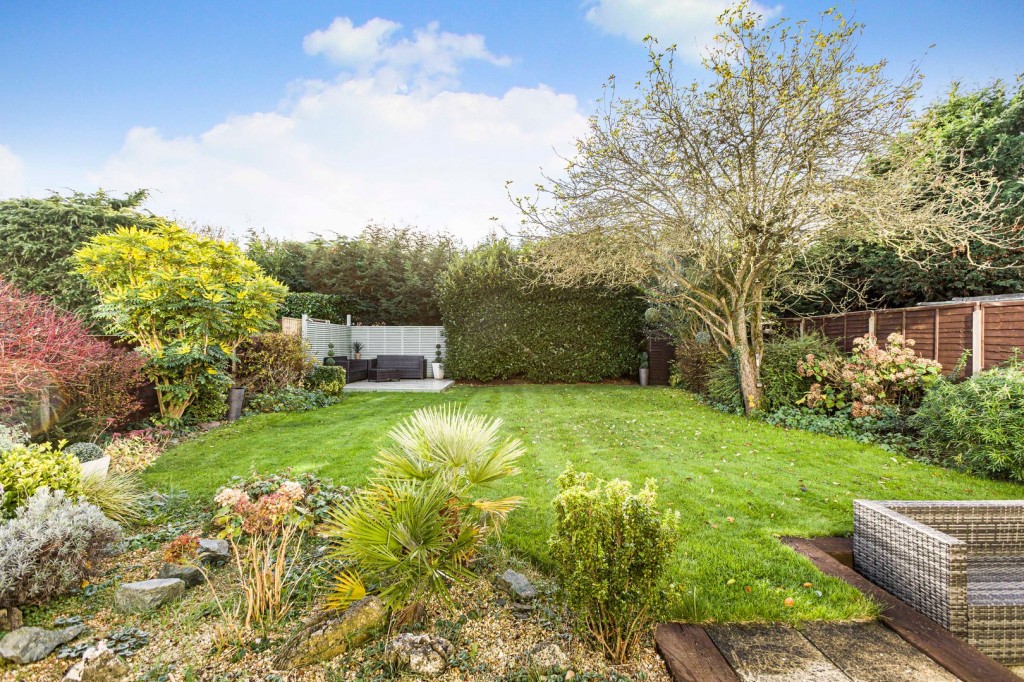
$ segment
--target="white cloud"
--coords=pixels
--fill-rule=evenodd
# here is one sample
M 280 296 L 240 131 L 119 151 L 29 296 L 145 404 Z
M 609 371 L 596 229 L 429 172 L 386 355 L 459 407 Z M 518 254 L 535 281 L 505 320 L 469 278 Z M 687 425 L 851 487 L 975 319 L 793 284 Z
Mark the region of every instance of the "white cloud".
M 595 0 L 587 11 L 586 19 L 608 33 L 622 36 L 638 42 L 648 35 L 655 36 L 663 46 L 673 43 L 677 44 L 681 56 L 693 62 L 699 62 L 701 51 L 707 47 L 718 30 L 717 19 L 725 10 L 734 5 L 733 0 Z M 750 9 L 767 17 L 776 16 L 781 10 L 781 5 L 769 7 L 753 1 Z
M 404 81 L 410 80 L 420 87 L 440 84 L 455 84 L 460 62 L 470 60 L 480 60 L 499 66 L 508 66 L 511 62 L 511 58 L 495 55 L 488 50 L 483 36 L 475 34 L 456 34 L 440 31 L 439 23 L 433 22 L 422 28 L 413 30 L 413 39 L 395 39 L 394 34 L 401 29 L 401 24 L 386 19 L 374 18 L 357 28 L 348 17 L 337 17 L 326 30 L 318 30 L 306 36 L 303 42 L 304 50 L 311 55 L 322 55 L 338 66 L 354 69 L 359 76 L 374 72 L 379 81 L 385 73 L 393 79 Z
M 348 20 L 336 20 L 327 31 L 311 34 L 305 41 L 307 51 L 326 54 L 335 62 L 357 67 L 362 75 L 347 75 L 332 83 L 303 83 L 302 92 L 277 112 L 234 116 L 198 135 L 170 139 L 151 127 L 130 130 L 121 149 L 89 180 L 114 191 L 145 187 L 156 190 L 149 206 L 155 211 L 239 231 L 250 227 L 263 228 L 279 236 L 304 237 L 314 233 L 356 233 L 369 220 L 413 224 L 432 229 L 448 229 L 472 242 L 492 230 L 491 215 L 511 224 L 516 219 L 505 193 L 504 182 L 510 178 L 527 185 L 538 179 L 538 167 L 556 168 L 561 165 L 552 148 L 569 149 L 586 124 L 575 97 L 543 86 L 512 88 L 500 97 L 464 91 L 401 87 L 409 81 L 393 82 L 398 67 L 410 80 L 430 75 L 456 76 L 458 61 L 471 54 L 488 55 L 481 38 L 439 33 L 433 24 L 395 54 L 394 23 L 377 19 L 355 29 Z M 428 46 L 430 35 L 445 45 L 460 45 L 459 49 Z M 419 51 L 420 61 L 406 55 Z
M 23 163 L 19 157 L 7 146 L 0 144 L 0 197 L 7 197 L 18 196 L 24 192 L 24 180 Z

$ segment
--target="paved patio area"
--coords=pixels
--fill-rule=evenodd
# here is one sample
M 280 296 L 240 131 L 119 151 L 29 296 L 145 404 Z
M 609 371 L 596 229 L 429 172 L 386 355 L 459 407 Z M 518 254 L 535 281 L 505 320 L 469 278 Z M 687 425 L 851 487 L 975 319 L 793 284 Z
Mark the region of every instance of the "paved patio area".
M 347 384 L 344 389 L 344 393 L 367 392 L 417 392 L 440 393 L 451 387 L 455 382 L 450 379 L 429 379 L 405 379 L 387 382 L 376 382 L 365 380 Z

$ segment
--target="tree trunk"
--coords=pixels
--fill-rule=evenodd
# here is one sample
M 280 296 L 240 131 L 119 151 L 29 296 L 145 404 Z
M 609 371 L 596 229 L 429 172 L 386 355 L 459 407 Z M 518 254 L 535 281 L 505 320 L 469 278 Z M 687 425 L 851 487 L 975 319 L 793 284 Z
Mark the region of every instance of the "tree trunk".
M 762 401 L 762 388 L 760 384 L 760 373 L 755 352 L 745 346 L 735 350 L 738 369 L 739 380 L 744 406 L 744 411 L 748 415 L 760 409 Z

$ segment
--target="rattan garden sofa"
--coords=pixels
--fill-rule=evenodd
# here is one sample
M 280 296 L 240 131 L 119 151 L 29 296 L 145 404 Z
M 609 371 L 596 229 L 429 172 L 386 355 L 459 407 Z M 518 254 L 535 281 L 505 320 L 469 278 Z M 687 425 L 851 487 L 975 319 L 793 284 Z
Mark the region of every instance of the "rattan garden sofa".
M 854 500 L 854 566 L 857 571 L 1001 663 L 1009 665 L 1024 665 L 1024 501 L 912 502 Z
M 401 379 L 426 379 L 426 361 L 423 356 L 413 355 L 378 355 L 373 361 L 372 368 L 379 369 L 398 369 Z

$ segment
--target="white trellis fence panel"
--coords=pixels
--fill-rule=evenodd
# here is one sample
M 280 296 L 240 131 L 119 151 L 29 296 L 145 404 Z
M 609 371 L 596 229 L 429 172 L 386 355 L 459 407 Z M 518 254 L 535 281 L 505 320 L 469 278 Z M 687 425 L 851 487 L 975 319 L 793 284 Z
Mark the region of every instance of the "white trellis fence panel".
M 321 361 L 326 356 L 328 343 L 334 343 L 335 356 L 353 357 L 351 343 L 357 341 L 362 344 L 361 355 L 362 359 L 373 359 L 380 355 L 418 355 L 424 357 L 428 362 L 427 375 L 433 376 L 429 364 L 435 360 L 437 345 L 441 345 L 442 357 L 446 349 L 443 326 L 350 326 L 334 324 L 327 321 L 303 317 L 303 337 L 309 344 L 314 355 Z

